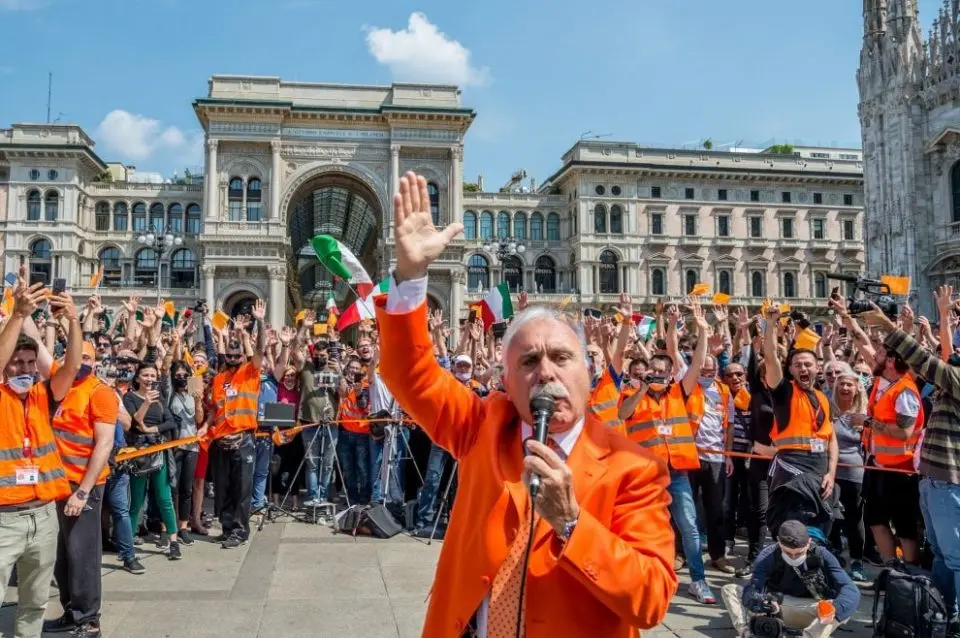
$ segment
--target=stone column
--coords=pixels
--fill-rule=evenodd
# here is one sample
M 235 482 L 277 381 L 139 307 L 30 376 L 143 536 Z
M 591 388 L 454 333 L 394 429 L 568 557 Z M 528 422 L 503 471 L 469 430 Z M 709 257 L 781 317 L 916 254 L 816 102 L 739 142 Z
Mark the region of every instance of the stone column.
M 204 292 L 208 310 L 210 317 L 218 310 L 216 303 L 214 282 L 215 284 L 215 275 L 216 267 L 212 265 L 202 265 L 201 270 L 204 281 Z
M 280 154 L 281 144 L 280 140 L 273 140 L 270 144 L 272 155 L 271 173 L 270 194 L 270 206 L 269 217 L 271 221 L 278 221 L 280 217 L 281 172 L 281 158 Z
M 392 239 L 394 231 L 392 224 L 393 215 L 392 206 L 393 196 L 398 192 L 400 175 L 399 160 L 400 144 L 391 144 L 390 149 L 391 165 L 390 180 L 388 198 L 387 204 L 388 208 L 384 215 L 384 224 L 387 229 L 387 237 Z
M 448 222 L 462 221 L 462 196 L 463 192 L 462 179 L 462 157 L 463 151 L 462 147 L 458 145 L 451 148 L 452 170 L 452 174 L 450 183 L 448 187 L 451 193 L 451 210 Z
M 453 331 L 453 344 L 459 343 L 459 329 L 463 300 L 464 286 L 466 282 L 466 273 L 461 267 L 451 271 L 451 290 L 449 314 L 449 323 Z
M 269 291 L 268 310 L 268 319 L 271 326 L 280 327 L 284 325 L 286 314 L 286 297 L 285 293 L 286 289 L 286 267 L 282 265 L 278 265 L 269 267 Z
M 206 140 L 207 156 L 205 171 L 205 215 L 208 220 L 213 220 L 217 219 L 217 191 L 219 184 L 217 165 L 217 154 L 218 140 L 212 139 Z

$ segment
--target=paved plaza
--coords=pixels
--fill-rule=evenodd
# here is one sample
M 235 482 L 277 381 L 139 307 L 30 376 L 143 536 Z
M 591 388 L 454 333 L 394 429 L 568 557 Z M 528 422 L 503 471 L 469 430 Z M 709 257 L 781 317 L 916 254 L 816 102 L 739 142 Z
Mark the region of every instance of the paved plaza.
M 235 551 L 222 550 L 217 543 L 201 540 L 183 550 L 183 561 L 171 562 L 153 545 L 140 548 L 147 574 L 137 576 L 122 572 L 114 554 L 104 555 L 103 635 L 109 638 L 144 638 L 217 636 L 279 638 L 306 636 L 317 637 L 413 638 L 420 636 L 425 606 L 440 546 L 401 535 L 387 541 L 332 534 L 327 527 L 293 522 L 268 525 L 247 545 Z M 734 636 L 721 606 L 700 606 L 685 595 L 688 579 L 684 570 L 681 574 L 681 594 L 676 598 L 664 623 L 644 636 Z M 839 635 L 859 638 L 871 635 L 867 625 L 872 596 L 865 594 L 858 617 Z M 0 636 L 12 636 L 16 590 L 11 587 L 0 615 Z M 718 596 L 721 585 L 735 580 L 707 572 Z M 61 609 L 54 589 L 47 617 L 57 617 Z

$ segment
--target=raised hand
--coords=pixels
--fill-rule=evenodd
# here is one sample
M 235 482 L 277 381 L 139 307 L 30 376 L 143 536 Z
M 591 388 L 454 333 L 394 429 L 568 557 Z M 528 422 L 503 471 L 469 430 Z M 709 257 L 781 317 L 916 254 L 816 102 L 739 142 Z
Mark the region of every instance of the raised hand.
M 940 286 L 934 294 L 937 307 L 941 314 L 952 309 L 953 303 L 953 287 L 949 285 Z
M 429 205 L 429 198 L 426 179 L 409 171 L 400 179 L 399 192 L 394 195 L 394 218 L 397 265 L 395 271 L 395 277 L 398 282 L 422 277 L 426 275 L 428 265 L 437 259 L 452 239 L 462 231 L 463 227 L 461 223 L 452 223 L 439 232 L 433 225 Z
M 524 310 L 528 305 L 528 293 L 525 291 L 520 291 L 518 298 L 518 311 Z
M 689 306 L 691 309 L 694 321 L 697 326 L 699 334 L 703 336 L 709 328 L 709 324 L 703 311 L 702 306 L 697 302 L 692 299 Z
M 18 279 L 18 283 L 13 293 L 14 299 L 14 306 L 13 315 L 20 318 L 25 319 L 34 313 L 40 305 L 48 296 L 48 291 L 41 282 L 28 287 L 24 281 L 22 268 L 21 275 Z
M 290 326 L 283 326 L 279 333 L 279 339 L 282 346 L 287 347 L 291 344 L 296 335 L 296 330 Z
M 618 312 L 623 315 L 625 321 L 632 321 L 633 308 L 631 297 L 625 293 L 621 293 L 619 297 L 619 305 L 617 309 Z
M 242 333 L 245 328 L 250 324 L 249 318 L 245 315 L 239 315 L 233 319 L 233 327 L 237 332 Z
M 141 298 L 135 295 L 131 295 L 127 301 L 122 302 L 123 307 L 127 312 L 128 316 L 133 317 L 135 314 L 139 306 Z
M 254 319 L 260 322 L 264 321 L 266 314 L 266 304 L 263 300 L 258 298 L 254 304 L 252 311 L 252 315 Z
M 442 310 L 437 310 L 429 314 L 428 323 L 430 332 L 435 332 L 440 329 L 443 325 L 443 317 Z
M 678 306 L 674 304 L 671 304 L 666 311 L 668 323 L 668 327 L 676 327 L 681 319 L 681 314 Z
M 317 317 L 316 312 L 312 310 L 308 310 L 305 314 L 302 324 L 304 328 L 310 330 L 316 322 Z
M 717 305 L 713 305 L 713 314 L 717 322 L 720 323 L 727 321 L 729 315 L 728 310 L 725 306 Z

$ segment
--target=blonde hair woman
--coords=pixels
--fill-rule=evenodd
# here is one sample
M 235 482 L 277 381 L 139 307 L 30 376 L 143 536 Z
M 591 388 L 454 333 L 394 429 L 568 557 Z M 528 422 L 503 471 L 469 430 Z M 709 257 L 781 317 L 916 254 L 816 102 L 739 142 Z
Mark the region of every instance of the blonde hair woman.
M 831 395 L 831 418 L 837 438 L 839 449 L 839 462 L 836 479 L 836 487 L 840 489 L 839 499 L 844 509 L 843 532 L 847 538 L 851 563 L 850 568 L 851 577 L 856 581 L 865 581 L 863 569 L 864 535 L 862 490 L 863 486 L 864 464 L 861 441 L 864 420 L 867 412 L 868 397 L 858 374 L 845 362 L 833 362 L 834 379 Z M 831 535 L 831 543 L 838 552 L 841 547 L 841 524 L 834 524 Z

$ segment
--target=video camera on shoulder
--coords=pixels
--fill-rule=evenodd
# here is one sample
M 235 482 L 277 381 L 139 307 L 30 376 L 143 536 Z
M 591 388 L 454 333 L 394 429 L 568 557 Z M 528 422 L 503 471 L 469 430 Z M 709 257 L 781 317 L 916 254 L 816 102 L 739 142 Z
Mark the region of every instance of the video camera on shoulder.
M 890 286 L 877 279 L 865 278 L 856 275 L 841 273 L 827 273 L 826 278 L 853 283 L 855 287 L 854 293 L 847 301 L 847 310 L 851 316 L 857 316 L 872 310 L 871 303 L 876 305 L 888 318 L 896 320 L 899 313 L 899 308 L 891 293 Z M 839 289 L 835 288 L 830 296 L 835 299 L 840 299 Z M 855 299 L 856 292 L 862 292 L 865 298 L 861 299 Z
M 750 635 L 757 638 L 779 638 L 785 635 L 790 635 L 790 631 L 786 631 L 780 616 L 779 606 L 783 597 L 773 593 L 766 593 L 759 596 L 753 608 L 756 614 L 750 619 Z

